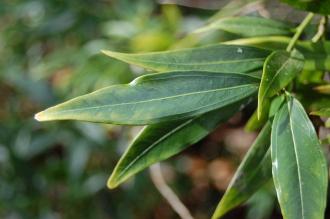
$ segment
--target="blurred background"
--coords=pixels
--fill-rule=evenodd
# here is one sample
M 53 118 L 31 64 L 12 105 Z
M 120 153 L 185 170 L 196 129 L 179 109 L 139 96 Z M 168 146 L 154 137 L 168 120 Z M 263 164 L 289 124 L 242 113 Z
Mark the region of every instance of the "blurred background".
M 204 24 L 220 8 L 230 1 L 175 1 L 181 5 L 162 4 L 174 1 L 128 0 L 0 0 L 0 218 L 13 219 L 109 218 L 114 219 L 169 219 L 178 217 L 154 187 L 147 171 L 142 172 L 115 190 L 106 189 L 106 181 L 123 151 L 141 127 L 128 127 L 68 121 L 39 123 L 32 119 L 35 113 L 45 108 L 73 97 L 84 94 L 109 85 L 129 82 L 134 78 L 144 73 L 144 70 L 115 60 L 100 54 L 101 49 L 128 52 L 160 51 L 172 48 L 189 47 L 232 39 L 232 35 L 221 32 L 215 32 L 201 36 L 187 34 Z M 244 132 L 244 124 L 253 111 L 253 105 L 243 112 L 236 115 L 227 123 L 218 128 L 213 134 L 187 150 L 162 164 L 162 169 L 165 179 L 197 219 L 209 218 L 232 177 L 237 166 L 257 134 Z M 225 218 L 246 218 L 250 219 L 281 218 L 276 206 L 272 185 L 266 185 L 244 206 L 235 210 Z M 248 8 L 246 13 L 261 14 L 265 12 L 256 8 Z M 269 13 L 279 16 L 274 7 Z M 234 10 L 229 11 L 223 10 L 223 14 L 234 13 Z

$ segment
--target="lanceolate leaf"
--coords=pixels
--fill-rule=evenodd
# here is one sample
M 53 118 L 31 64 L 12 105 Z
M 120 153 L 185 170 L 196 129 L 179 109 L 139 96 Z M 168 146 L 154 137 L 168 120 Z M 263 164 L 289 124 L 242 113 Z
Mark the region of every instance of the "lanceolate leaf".
M 270 122 L 267 122 L 257 138 L 246 155 L 235 174 L 231 182 L 217 208 L 212 218 L 216 219 L 221 217 L 229 211 L 234 208 L 248 200 L 264 183 L 271 179 L 271 161 L 269 148 L 270 144 L 270 140 L 271 126 Z
M 326 205 L 328 177 L 328 170 L 326 161 L 321 149 L 320 144 L 313 126 L 302 106 L 296 99 L 289 97 L 287 101 L 275 116 L 273 123 L 271 137 L 271 152 L 273 177 L 278 199 L 284 219 L 310 219 L 323 218 Z
M 330 1 L 328 0 L 280 0 L 296 8 L 321 14 L 330 15 Z
M 266 60 L 264 64 L 262 77 L 259 89 L 258 98 L 258 115 L 259 119 L 262 116 L 264 103 L 271 97 L 283 88 L 287 86 L 297 74 L 301 72 L 303 68 L 304 64 L 303 56 L 296 50 L 290 53 L 285 51 L 276 51 L 271 54 Z
M 107 55 L 125 62 L 143 67 L 149 69 L 157 71 L 190 70 L 194 70 L 213 71 L 225 73 L 244 73 L 256 70 L 261 68 L 265 59 L 270 53 L 268 50 L 266 50 L 248 46 L 236 46 L 219 44 L 209 46 L 189 49 L 185 49 L 162 52 L 158 52 L 137 54 L 130 54 L 107 51 L 102 51 Z
M 132 143 L 131 145 L 124 154 L 116 166 L 108 182 L 108 187 L 113 188 L 117 186 L 131 176 L 144 169 L 152 164 L 168 158 L 180 152 L 192 144 L 197 142 L 208 134 L 221 122 L 225 121 L 231 117 L 234 113 L 238 111 L 243 101 L 241 101 L 194 118 L 186 120 L 176 121 L 156 124 L 145 127 Z
M 97 91 L 71 100 L 48 109 L 36 115 L 36 119 L 41 121 L 56 120 L 68 120 L 66 119 L 119 124 L 139 125 L 152 124 L 172 120 L 188 118 L 199 115 L 236 102 L 252 95 L 256 92 L 258 85 L 259 79 L 252 76 L 241 74 L 218 73 L 195 71 L 187 72 L 172 72 L 146 75 L 136 79 L 129 84 L 112 86 Z
M 207 26 L 199 29 L 197 32 L 202 32 L 216 30 L 222 30 L 239 35 L 246 37 L 264 36 L 277 35 L 290 35 L 292 32 L 290 26 L 285 23 L 273 20 L 260 17 L 244 16 L 239 17 L 229 17 L 220 19 L 215 21 L 211 23 Z
M 330 108 L 326 108 L 322 109 L 318 111 L 313 112 L 310 114 L 315 115 L 326 117 L 330 117 Z

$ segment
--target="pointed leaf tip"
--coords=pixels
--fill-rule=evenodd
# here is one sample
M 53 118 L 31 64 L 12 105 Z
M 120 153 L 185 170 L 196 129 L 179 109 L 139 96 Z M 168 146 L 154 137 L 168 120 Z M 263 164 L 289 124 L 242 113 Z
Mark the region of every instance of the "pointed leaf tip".
M 114 188 L 118 187 L 119 184 L 115 181 L 113 180 L 112 176 L 110 176 L 107 182 L 107 187 L 110 189 L 116 189 Z
M 34 119 L 38 121 L 44 121 L 43 114 L 43 112 L 40 112 L 34 115 Z

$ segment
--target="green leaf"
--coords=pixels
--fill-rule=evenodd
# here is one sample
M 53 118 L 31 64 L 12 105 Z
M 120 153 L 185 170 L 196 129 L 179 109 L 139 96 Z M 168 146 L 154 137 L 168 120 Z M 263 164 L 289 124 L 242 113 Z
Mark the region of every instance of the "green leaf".
M 138 125 L 152 124 L 171 120 L 175 120 L 193 117 L 217 109 L 246 98 L 254 94 L 258 87 L 259 79 L 252 76 L 241 74 L 218 73 L 195 71 L 172 72 L 153 74 L 143 76 L 136 79 L 129 84 L 111 86 L 73 99 L 66 102 L 50 108 L 37 114 L 35 118 L 40 121 L 59 120 L 78 120 L 96 122 L 119 124 Z
M 225 45 L 219 44 L 217 45 L 213 45 L 202 47 L 169 51 L 137 54 L 129 54 L 110 51 L 103 51 L 104 54 L 122 61 L 149 69 L 157 71 L 191 70 L 212 71 L 226 73 L 244 73 L 257 70 L 261 68 L 265 59 L 270 53 L 270 51 L 249 46 Z
M 216 219 L 221 217 L 234 208 L 248 200 L 261 186 L 271 179 L 271 165 L 270 150 L 268 150 L 270 145 L 270 140 L 271 126 L 270 122 L 267 122 L 257 138 L 249 150 L 239 167 L 230 183 L 230 184 L 216 209 L 212 219 Z
M 312 124 L 304 110 L 303 106 L 293 97 L 289 96 L 287 101 L 275 116 L 273 123 L 271 137 L 271 152 L 273 177 L 278 199 L 284 219 L 308 219 L 323 218 L 326 205 L 328 177 L 328 171 L 327 164 L 314 128 Z
M 162 123 L 146 126 L 131 144 L 117 164 L 108 182 L 108 188 L 115 188 L 131 176 L 146 168 L 154 163 L 164 160 L 180 152 L 189 146 L 195 143 L 207 135 L 213 130 L 215 129 L 218 124 L 227 120 L 236 112 L 238 111 L 243 101 L 227 106 L 191 119 Z
M 278 96 L 277 96 L 272 100 L 270 105 L 268 117 L 271 119 L 273 119 L 275 116 L 277 112 L 278 112 L 282 105 L 285 101 L 285 97 L 282 95 Z
M 239 35 L 245 37 L 267 36 L 276 35 L 289 35 L 292 33 L 291 28 L 288 24 L 273 20 L 260 17 L 246 16 L 242 16 L 240 17 L 230 17 L 222 18 L 213 22 L 208 25 L 197 30 L 196 32 L 203 32 L 217 30 L 222 30 Z
M 328 0 L 280 0 L 296 8 L 301 9 L 307 11 L 309 11 L 326 15 L 330 15 L 330 1 Z
M 313 71 L 318 70 L 322 71 L 323 70 L 330 71 L 330 41 L 320 41 L 316 43 L 313 43 L 309 41 L 297 41 L 296 48 L 304 55 L 305 61 L 304 70 Z M 254 46 L 266 49 L 273 50 L 285 50 L 291 39 L 287 37 L 281 36 L 269 36 L 265 37 L 259 37 L 239 39 L 225 42 L 223 43 L 230 45 L 245 45 Z
M 260 128 L 262 128 L 267 121 L 268 117 L 268 115 L 266 114 L 262 114 L 264 115 L 260 118 L 258 118 L 257 113 L 258 113 L 256 109 L 249 119 L 246 124 L 244 128 L 246 131 L 251 132 L 260 130 Z M 270 103 L 269 101 L 264 105 L 265 111 L 269 111 Z
M 258 117 L 260 118 L 264 112 L 263 110 L 265 103 L 269 98 L 273 96 L 283 88 L 287 86 L 297 74 L 301 72 L 303 68 L 304 64 L 304 58 L 301 53 L 296 50 L 290 53 L 285 51 L 276 51 L 271 54 L 266 60 L 264 64 L 262 77 L 259 89 L 258 98 Z
M 316 115 L 324 117 L 330 117 L 330 108 L 325 108 L 323 109 L 322 109 L 318 111 L 311 112 L 312 115 Z

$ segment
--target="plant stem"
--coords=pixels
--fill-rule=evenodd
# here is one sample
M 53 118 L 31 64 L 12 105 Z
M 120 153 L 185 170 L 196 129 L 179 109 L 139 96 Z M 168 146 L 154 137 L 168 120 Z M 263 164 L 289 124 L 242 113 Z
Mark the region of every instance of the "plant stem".
M 314 37 L 312 38 L 312 42 L 315 43 L 319 41 L 322 37 L 324 35 L 327 23 L 327 16 L 323 16 L 320 21 L 318 28 L 318 30 Z
M 301 35 L 303 31 L 310 22 L 312 19 L 314 15 L 314 13 L 309 13 L 298 27 L 297 27 L 295 35 L 294 35 L 289 44 L 286 50 L 286 51 L 290 52 L 293 48 L 296 42 L 299 38 Z
M 150 174 L 152 181 L 158 190 L 161 194 L 167 201 L 175 212 L 179 215 L 181 219 L 194 219 L 187 208 L 186 207 L 180 200 L 170 187 L 167 184 L 163 176 L 161 171 L 161 167 L 159 163 L 156 163 L 149 168 Z

